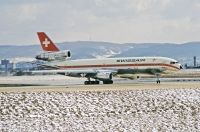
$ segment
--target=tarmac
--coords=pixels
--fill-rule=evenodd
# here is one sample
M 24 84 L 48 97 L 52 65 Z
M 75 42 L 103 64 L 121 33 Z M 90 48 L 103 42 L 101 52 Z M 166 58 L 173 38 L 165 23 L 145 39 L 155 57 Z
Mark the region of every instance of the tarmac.
M 83 84 L 86 79 L 84 78 L 76 78 L 59 75 L 51 75 L 47 76 L 37 75 L 35 76 L 14 76 L 0 77 L 0 92 L 26 92 L 53 91 L 71 92 L 78 91 L 96 91 L 117 90 L 130 90 L 161 89 L 170 89 L 191 88 L 200 88 L 200 77 L 180 77 L 182 78 L 173 77 L 169 78 L 169 77 L 160 78 L 161 82 L 161 84 L 156 84 L 156 78 L 140 78 L 132 80 L 124 78 L 113 78 L 114 84 L 110 84 L 106 85 L 101 83 L 100 85 L 85 85 Z M 196 73 L 197 71 L 193 72 Z M 181 72 L 184 73 L 186 72 Z
M 25 85 L 20 86 L 20 84 L 16 85 L 16 87 L 13 83 L 12 86 L 8 85 L 6 86 L 0 87 L 0 92 L 69 92 L 88 91 L 111 91 L 130 90 L 147 90 L 164 89 L 162 90 L 169 89 L 193 89 L 200 88 L 200 82 L 198 81 L 193 81 L 175 82 L 171 82 L 167 81 L 169 82 L 161 82 L 161 84 L 157 84 L 154 82 L 140 82 L 134 83 L 136 82 L 130 83 L 131 82 L 125 83 L 127 82 L 122 83 L 118 83 L 105 85 L 102 84 L 98 85 L 86 85 L 78 84 L 60 85 L 39 85 L 41 86 L 36 85 L 34 86 L 33 84 L 29 86 L 27 85 L 23 86 Z

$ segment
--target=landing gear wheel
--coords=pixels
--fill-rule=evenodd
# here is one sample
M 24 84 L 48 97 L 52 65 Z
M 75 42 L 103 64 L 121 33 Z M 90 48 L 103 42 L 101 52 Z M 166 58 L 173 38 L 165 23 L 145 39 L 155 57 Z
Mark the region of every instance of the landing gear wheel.
M 94 84 L 99 84 L 101 82 L 97 81 L 93 81 L 96 83 Z
M 156 84 L 160 84 L 160 80 L 155 81 L 158 83 Z
M 102 82 L 104 83 L 102 84 L 113 84 L 113 81 L 111 80 L 107 80 Z
M 85 81 L 84 84 L 87 85 L 89 84 L 89 81 Z
M 156 74 L 157 79 L 156 82 L 157 84 L 161 84 L 159 83 L 161 82 L 159 78 L 159 74 Z
M 85 81 L 84 84 L 86 85 L 99 84 L 101 82 L 97 81 Z

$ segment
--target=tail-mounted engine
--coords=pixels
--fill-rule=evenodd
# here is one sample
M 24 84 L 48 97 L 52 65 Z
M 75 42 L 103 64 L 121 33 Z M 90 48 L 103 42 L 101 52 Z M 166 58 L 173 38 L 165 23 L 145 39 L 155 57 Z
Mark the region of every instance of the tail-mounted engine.
M 35 57 L 37 60 L 49 61 L 60 60 L 64 60 L 70 58 L 71 58 L 71 52 L 68 50 L 63 50 L 65 51 L 53 52 L 45 52 L 40 54 Z

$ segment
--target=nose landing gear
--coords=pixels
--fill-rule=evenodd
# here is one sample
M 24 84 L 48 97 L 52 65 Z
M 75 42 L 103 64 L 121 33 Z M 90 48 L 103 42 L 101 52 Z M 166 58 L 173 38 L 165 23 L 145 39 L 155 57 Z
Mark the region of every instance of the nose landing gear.
M 157 77 L 156 83 L 158 84 L 162 83 L 161 82 L 159 78 L 159 75 L 157 73 L 156 77 Z
M 159 84 L 160 84 L 160 80 L 157 80 L 156 83 Z

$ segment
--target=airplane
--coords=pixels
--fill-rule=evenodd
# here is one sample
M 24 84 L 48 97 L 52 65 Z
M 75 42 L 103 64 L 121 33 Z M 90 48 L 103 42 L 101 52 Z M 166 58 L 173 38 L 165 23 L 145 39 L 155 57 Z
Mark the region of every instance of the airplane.
M 36 56 L 36 59 L 46 61 L 46 62 L 42 65 L 53 69 L 51 70 L 45 70 L 39 71 L 37 72 L 49 73 L 53 73 L 74 77 L 84 77 L 88 79 L 84 83 L 85 85 L 98 84 L 100 84 L 100 80 L 101 81 L 105 84 L 113 84 L 113 80 L 112 79 L 114 74 L 130 72 L 145 73 L 149 74 L 149 70 L 153 73 L 160 71 L 160 72 L 168 70 L 170 71 L 174 71 L 182 69 L 182 67 L 180 63 L 174 59 L 169 58 L 165 57 L 128 57 L 112 58 L 108 58 L 96 59 L 98 58 L 90 59 L 81 59 L 71 60 L 71 51 L 67 50 L 60 51 L 58 47 L 53 42 L 44 32 L 38 32 L 37 34 L 40 41 L 41 46 L 44 52 Z M 161 82 L 158 79 L 157 83 Z

